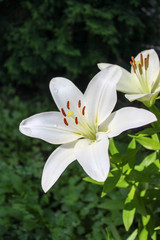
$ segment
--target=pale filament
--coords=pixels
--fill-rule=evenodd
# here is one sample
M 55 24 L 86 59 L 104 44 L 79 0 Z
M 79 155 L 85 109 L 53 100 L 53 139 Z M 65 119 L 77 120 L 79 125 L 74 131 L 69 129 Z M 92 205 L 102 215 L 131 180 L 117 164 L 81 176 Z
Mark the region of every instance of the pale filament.
M 132 61 L 130 61 L 130 63 L 134 72 L 139 80 L 141 85 L 144 90 L 148 93 L 150 92 L 150 89 L 148 84 L 147 75 L 147 71 L 149 67 L 149 53 L 145 59 L 142 54 L 141 52 L 140 57 L 140 61 L 138 61 L 136 62 L 134 57 L 133 56 L 131 57 Z

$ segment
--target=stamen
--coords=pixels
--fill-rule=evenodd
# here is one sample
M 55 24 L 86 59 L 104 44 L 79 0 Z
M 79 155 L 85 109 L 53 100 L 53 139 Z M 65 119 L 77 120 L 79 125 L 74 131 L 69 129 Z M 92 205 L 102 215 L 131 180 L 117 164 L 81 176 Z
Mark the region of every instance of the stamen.
M 136 71 L 137 67 L 134 57 L 132 56 L 131 58 L 133 62 L 133 64 L 135 68 Z
M 134 73 L 136 73 L 135 68 L 132 61 L 130 61 L 130 63 L 134 71 Z
M 138 66 L 140 74 L 142 75 L 142 67 L 140 63 Z
M 143 67 L 143 56 L 141 52 L 140 57 L 141 66 Z
M 82 115 L 85 115 L 85 110 L 86 106 L 84 106 L 82 110 Z
M 67 103 L 67 107 L 70 111 L 70 104 L 68 100 Z
M 64 120 L 65 125 L 69 126 L 67 125 L 69 125 L 65 117 Z
M 61 108 L 61 110 L 62 114 L 66 117 L 67 116 L 63 108 Z
M 147 69 L 149 66 L 149 53 L 147 56 Z
M 78 102 L 78 106 L 80 109 L 81 105 L 81 100 L 79 100 Z
M 144 59 L 145 65 L 145 70 L 147 70 L 147 64 L 148 66 L 147 62 L 147 58 Z
M 78 124 L 78 119 L 79 118 L 75 117 L 75 123 Z

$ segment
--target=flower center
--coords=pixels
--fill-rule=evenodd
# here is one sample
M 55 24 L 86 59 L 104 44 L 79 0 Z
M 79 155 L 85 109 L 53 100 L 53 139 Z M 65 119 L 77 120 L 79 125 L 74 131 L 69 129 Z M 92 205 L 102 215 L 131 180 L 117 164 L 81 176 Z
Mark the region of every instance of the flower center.
M 132 67 L 134 73 L 137 77 L 140 83 L 143 90 L 143 93 L 150 93 L 151 91 L 151 90 L 148 83 L 149 83 L 148 80 L 147 71 L 149 67 L 149 53 L 145 59 L 142 54 L 141 52 L 140 56 L 140 60 L 139 61 L 135 61 L 135 58 L 133 56 L 131 57 L 132 61 L 130 61 L 130 63 Z
M 62 107 L 61 110 L 62 115 L 63 113 L 64 119 L 64 124 L 67 126 L 71 126 L 73 130 L 76 134 L 79 134 L 86 138 L 93 139 L 97 138 L 96 137 L 96 131 L 94 131 L 88 123 L 85 117 L 85 112 L 86 106 L 82 106 L 81 101 L 80 99 L 77 104 L 77 108 L 76 113 L 70 109 L 70 103 L 68 100 L 66 104 L 67 110 L 66 112 Z

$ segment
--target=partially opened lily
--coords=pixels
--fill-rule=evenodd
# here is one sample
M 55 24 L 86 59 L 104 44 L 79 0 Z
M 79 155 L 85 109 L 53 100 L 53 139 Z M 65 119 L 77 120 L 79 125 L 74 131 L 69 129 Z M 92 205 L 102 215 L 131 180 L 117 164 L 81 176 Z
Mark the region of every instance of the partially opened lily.
M 77 159 L 77 160 L 87 174 L 96 181 L 103 182 L 106 180 L 110 169 L 110 165 L 108 153 L 109 139 L 110 137 L 114 137 L 128 129 L 139 127 L 157 120 L 154 114 L 146 110 L 129 107 L 123 108 L 113 113 L 111 113 L 117 101 L 116 85 L 121 76 L 121 70 L 114 66 L 112 66 L 99 72 L 90 82 L 84 94 L 69 80 L 61 77 L 53 78 L 50 83 L 50 89 L 55 102 L 61 112 L 49 112 L 37 114 L 21 122 L 20 127 L 20 131 L 27 136 L 39 138 L 53 144 L 61 144 L 51 155 L 45 164 L 42 176 L 42 188 L 46 193 L 57 180 L 68 165 Z
M 156 52 L 152 49 L 148 50 L 145 50 L 138 54 L 135 58 L 131 57 L 132 62 L 131 60 L 130 62 L 131 66 L 131 73 L 122 68 L 122 75 L 118 84 L 117 85 L 117 90 L 128 94 L 125 95 L 128 100 L 131 101 L 137 100 L 143 102 L 147 107 L 151 107 L 154 103 L 160 91 L 160 65 L 158 56 Z M 99 63 L 98 66 L 101 70 L 111 65 L 109 64 L 103 63 Z

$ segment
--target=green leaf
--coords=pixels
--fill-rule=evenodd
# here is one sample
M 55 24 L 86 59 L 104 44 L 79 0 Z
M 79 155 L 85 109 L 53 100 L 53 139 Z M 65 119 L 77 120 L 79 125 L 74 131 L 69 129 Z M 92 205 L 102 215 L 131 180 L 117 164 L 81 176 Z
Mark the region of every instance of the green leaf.
M 144 158 L 144 159 L 140 164 L 140 166 L 144 168 L 145 167 L 147 167 L 151 164 L 156 160 L 157 154 L 156 152 L 149 154 L 148 156 Z
M 155 230 L 156 231 L 160 230 L 160 226 L 157 227 L 153 229 Z
M 139 137 L 141 136 L 135 137 L 134 135 L 134 137 L 138 143 L 139 143 L 145 148 L 149 150 L 160 150 L 160 143 L 159 143 L 156 141 L 150 138 L 146 137 Z
M 115 153 L 119 153 L 119 152 L 115 145 L 114 140 L 112 137 L 109 142 L 109 151 L 111 154 L 112 155 L 117 154 Z
M 134 138 L 133 138 L 129 144 L 128 147 L 128 149 L 136 149 L 136 142 Z
M 121 176 L 116 186 L 116 187 L 123 188 L 127 188 L 129 185 L 125 179 L 125 177 L 126 176 L 122 175 Z
M 105 228 L 105 229 L 107 233 L 107 240 L 114 240 L 114 239 L 111 235 L 107 228 Z
M 112 191 L 112 190 L 116 185 L 119 180 L 121 175 L 121 171 L 118 169 L 113 169 L 109 174 L 107 179 L 104 184 L 103 189 L 101 196 L 102 197 L 103 197 L 107 194 Z
M 135 211 L 136 209 L 133 201 L 134 199 L 136 189 L 135 186 L 132 186 L 132 187 L 126 199 L 124 208 L 122 218 L 123 216 L 123 221 L 126 231 L 128 231 L 133 222 L 135 214 Z
M 84 179 L 83 177 L 83 180 L 97 185 L 104 185 L 104 183 L 102 182 L 98 182 L 89 177 L 85 177 Z
M 146 228 L 144 227 L 140 233 L 139 236 L 139 240 L 148 240 L 148 232 Z
M 138 230 L 136 228 L 131 235 L 126 239 L 129 240 L 135 240 L 136 237 L 138 233 Z
M 153 140 L 154 140 L 159 143 L 159 138 L 157 134 L 156 133 L 151 136 Z
M 136 133 L 136 136 L 141 136 L 139 135 L 143 136 L 154 135 L 152 134 L 159 133 L 160 131 L 160 127 L 156 128 L 148 128 Z
M 147 216 L 142 216 L 142 222 L 144 227 L 147 225 L 151 217 L 151 215 L 145 215 Z
M 124 201 L 121 199 L 106 199 L 104 203 L 99 204 L 98 207 L 101 208 L 106 209 L 111 211 L 112 210 L 123 209 L 124 205 Z
M 157 240 L 157 232 L 153 232 L 152 236 L 151 234 L 151 239 L 153 240 Z

